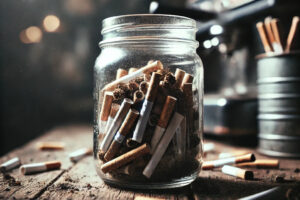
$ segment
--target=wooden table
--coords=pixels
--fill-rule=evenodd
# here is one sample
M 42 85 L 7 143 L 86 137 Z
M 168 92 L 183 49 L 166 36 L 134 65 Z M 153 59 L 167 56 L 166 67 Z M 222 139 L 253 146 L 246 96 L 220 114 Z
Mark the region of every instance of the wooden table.
M 23 163 L 28 163 L 54 160 L 58 160 L 62 161 L 62 169 L 33 175 L 22 175 L 17 168 L 7 174 L 0 174 L 0 199 L 103 199 L 187 199 L 234 199 L 256 193 L 278 185 L 289 188 L 295 185 L 300 179 L 300 173 L 298 172 L 300 167 L 300 160 L 296 160 L 280 159 L 280 169 L 255 169 L 255 179 L 251 181 L 246 181 L 222 174 L 219 169 L 212 171 L 202 171 L 196 181 L 189 186 L 183 188 L 171 190 L 123 190 L 106 185 L 98 176 L 95 171 L 92 156 L 87 157 L 75 164 L 71 163 L 68 157 L 69 153 L 82 147 L 92 147 L 92 127 L 85 125 L 70 125 L 56 128 L 48 132 L 44 135 L 17 149 L 9 153 L 0 159 L 0 164 L 13 157 L 17 156 L 21 159 Z M 35 144 L 39 141 L 64 141 L 67 147 L 62 151 L 38 151 Z M 228 151 L 234 148 L 220 143 L 215 143 L 217 147 L 215 151 Z M 275 177 L 285 175 L 285 181 L 278 183 Z M 216 158 L 217 153 L 209 153 L 207 160 Z M 256 153 L 257 158 L 265 158 L 265 157 Z

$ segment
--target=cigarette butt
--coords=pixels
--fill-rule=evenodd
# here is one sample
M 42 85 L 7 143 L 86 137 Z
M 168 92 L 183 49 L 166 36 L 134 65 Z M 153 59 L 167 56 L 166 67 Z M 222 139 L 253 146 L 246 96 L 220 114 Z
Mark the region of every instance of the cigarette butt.
M 119 68 L 117 71 L 116 79 L 120 79 L 122 77 L 127 75 L 128 73 L 125 69 Z
M 183 121 L 184 116 L 176 112 L 173 116 L 166 130 L 153 154 L 150 160 L 144 170 L 143 173 L 147 178 L 150 178 L 152 175 L 154 171 L 164 154 L 172 139 L 173 138 L 177 128 L 180 126 L 182 119 Z
M 107 121 L 104 133 L 108 133 L 107 132 L 109 129 L 113 121 L 113 120 L 115 117 L 120 107 L 120 105 L 115 103 L 112 103 L 110 111 L 109 117 Z
M 215 150 L 215 146 L 214 143 L 205 143 L 203 146 L 203 151 L 204 153 L 211 152 Z
M 59 161 L 47 161 L 49 162 L 35 163 L 22 165 L 20 168 L 21 173 L 25 175 L 29 174 L 33 174 L 34 173 L 48 171 L 58 169 L 60 169 L 61 165 L 61 162 Z
M 273 50 L 269 42 L 265 31 L 265 27 L 263 23 L 262 22 L 258 22 L 256 25 L 258 31 L 263 45 L 264 49 L 266 53 L 272 52 Z
M 137 148 L 130 151 L 110 161 L 106 163 L 101 166 L 101 170 L 105 173 L 112 171 L 134 160 L 150 152 L 150 147 L 149 145 L 145 143 Z
M 133 134 L 132 140 L 137 141 L 135 142 L 141 143 L 143 138 L 143 137 L 147 124 L 153 105 L 153 103 L 156 97 L 161 75 L 155 72 L 153 73 L 152 74 L 151 79 L 147 93 L 140 112 L 140 116 Z
M 237 177 L 247 180 L 252 180 L 254 176 L 253 171 L 245 170 L 235 167 L 227 165 L 226 165 L 222 167 L 222 171 L 225 175 L 226 174 Z
M 6 172 L 19 166 L 20 164 L 21 166 L 21 162 L 19 158 L 18 157 L 14 157 L 16 158 L 13 158 L 5 162 L 0 165 L 0 171 L 2 172 Z
M 111 91 L 115 89 L 118 84 L 123 83 L 129 83 L 129 81 L 133 80 L 136 78 L 141 76 L 145 74 L 148 74 L 155 71 L 159 69 L 163 69 L 163 66 L 161 62 L 160 61 L 156 61 L 143 67 L 132 73 L 122 77 L 121 78 L 114 81 L 106 85 L 103 89 L 103 91 Z
M 145 96 L 143 92 L 139 90 L 138 90 L 134 92 L 133 98 L 133 102 L 136 103 L 137 103 L 143 100 Z
M 134 72 L 138 70 L 138 68 L 130 68 L 128 72 L 128 74 L 132 74 Z M 147 63 L 150 64 L 152 63 Z
M 128 113 L 119 130 L 119 133 L 124 136 L 126 136 L 129 132 L 133 126 L 137 117 L 138 117 L 139 113 L 138 111 L 134 109 L 130 109 Z
M 130 108 L 133 103 L 133 101 L 127 98 L 125 98 L 122 103 L 119 110 L 116 115 L 111 125 L 102 142 L 100 146 L 100 150 L 104 151 L 105 153 L 108 149 L 113 139 L 114 135 L 117 131 L 122 123 L 123 120 L 128 112 Z
M 146 81 L 142 81 L 144 82 L 141 82 L 139 86 L 139 90 L 143 92 L 145 94 L 146 94 L 149 86 L 147 82 Z
M 218 159 L 233 157 L 235 157 L 243 155 L 249 154 L 249 151 L 247 151 L 241 150 L 241 151 L 225 152 L 220 153 L 218 157 L 220 158 Z
M 171 96 L 167 96 L 167 97 L 164 104 L 160 117 L 159 121 L 158 121 L 157 125 L 163 128 L 166 128 L 173 111 L 176 103 L 177 101 L 177 99 L 176 98 Z
M 209 170 L 214 168 L 224 166 L 222 165 L 233 164 L 245 162 L 251 162 L 255 161 L 255 157 L 254 154 L 247 154 L 245 155 L 234 157 L 226 158 L 217 160 L 209 161 L 204 162 L 202 166 L 202 169 L 205 170 Z
M 282 52 L 283 50 L 282 34 L 282 32 L 279 20 L 277 19 L 272 19 L 271 21 L 271 25 L 274 36 L 274 38 L 276 42 L 281 50 Z
M 113 100 L 113 93 L 111 92 L 105 92 L 104 101 L 103 100 L 100 116 L 100 120 L 103 121 L 107 121 L 109 116 L 110 111 L 112 102 Z
M 296 40 L 296 36 L 298 35 L 299 31 L 299 18 L 298 16 L 294 16 L 292 22 L 292 23 L 288 36 L 287 40 L 286 45 L 285 51 L 287 52 L 291 52 L 290 51 L 295 44 L 294 44 Z
M 184 94 L 187 106 L 191 107 L 192 105 L 193 107 L 193 94 L 192 87 L 192 83 L 185 83 L 182 88 L 183 88 L 183 94 Z
M 181 86 L 182 89 L 184 87 L 182 86 L 186 83 L 192 83 L 194 78 L 191 74 L 187 73 L 185 73 Z
M 64 149 L 65 144 L 61 142 L 38 142 L 37 144 L 37 148 L 40 150 L 60 150 Z
M 185 75 L 185 71 L 181 70 L 182 69 L 177 68 L 175 72 L 175 77 L 176 81 L 175 86 L 176 88 L 180 88 L 184 77 Z
M 256 160 L 253 162 L 248 162 L 236 164 L 237 167 L 249 167 L 266 168 L 278 168 L 279 166 L 279 160 L 265 160 L 261 159 L 263 160 Z
M 88 155 L 91 155 L 92 153 L 92 149 L 90 148 L 82 148 L 80 149 L 79 149 L 69 154 L 69 157 L 72 162 L 76 162 L 83 158 L 84 157 Z

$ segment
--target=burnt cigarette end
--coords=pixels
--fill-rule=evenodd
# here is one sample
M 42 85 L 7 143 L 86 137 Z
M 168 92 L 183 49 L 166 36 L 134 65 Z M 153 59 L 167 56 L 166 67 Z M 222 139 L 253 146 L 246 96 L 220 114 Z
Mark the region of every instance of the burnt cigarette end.
M 144 93 L 138 90 L 138 91 L 135 92 L 133 96 L 133 99 L 134 103 L 137 103 L 143 100 L 144 98 Z
M 129 91 L 130 89 L 132 93 L 133 92 L 134 92 L 139 89 L 139 85 L 134 81 L 130 81 L 128 84 Z
M 147 82 L 146 81 L 142 81 L 144 82 L 141 82 L 139 86 L 139 90 L 143 92 L 145 94 L 146 94 L 149 86 Z
M 126 95 L 125 91 L 119 88 L 118 88 L 113 91 L 113 95 L 114 101 L 118 101 L 125 98 L 126 96 Z
M 244 175 L 244 179 L 247 180 L 253 180 L 254 176 L 254 175 L 253 171 L 246 171 Z

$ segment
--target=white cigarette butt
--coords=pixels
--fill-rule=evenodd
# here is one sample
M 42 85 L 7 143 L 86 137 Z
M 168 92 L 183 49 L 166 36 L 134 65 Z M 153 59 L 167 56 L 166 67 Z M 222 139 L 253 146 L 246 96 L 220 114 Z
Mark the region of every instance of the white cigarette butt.
M 34 173 L 47 171 L 51 170 L 58 169 L 61 167 L 61 162 L 59 161 L 47 161 L 49 162 L 38 163 L 26 164 L 21 166 L 20 169 L 21 173 L 25 175 L 29 174 L 33 174 Z
M 83 158 L 84 156 L 89 155 L 92 153 L 92 149 L 88 148 L 81 148 L 83 149 L 79 149 L 69 154 L 69 157 L 72 162 L 76 162 Z
M 224 165 L 222 168 L 222 172 L 229 175 L 237 177 L 244 179 L 253 179 L 253 172 L 251 171 L 244 170 L 239 168 L 227 165 Z
M 21 163 L 20 159 L 17 157 L 14 158 L 9 160 L 0 165 L 0 171 L 2 171 L 3 172 L 8 171 L 19 166 Z

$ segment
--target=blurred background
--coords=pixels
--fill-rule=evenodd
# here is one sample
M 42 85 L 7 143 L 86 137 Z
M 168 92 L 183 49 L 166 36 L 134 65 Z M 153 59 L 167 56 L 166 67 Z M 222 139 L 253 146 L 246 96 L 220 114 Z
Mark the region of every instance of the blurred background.
M 225 97 L 225 102 L 229 99 L 234 99 L 233 105 L 244 105 L 246 101 L 246 106 L 230 108 L 230 112 L 239 112 L 239 109 L 251 109 L 255 104 L 256 90 L 255 55 L 263 52 L 255 26 L 257 21 L 269 15 L 280 18 L 285 31 L 290 26 L 291 18 L 299 12 L 297 1 L 253 0 L 165 0 L 158 1 L 140 0 L 42 0 L 1 0 L 0 10 L 0 75 L 1 117 L 0 156 L 55 126 L 71 123 L 92 123 L 93 111 L 92 93 L 93 87 L 93 68 L 94 62 L 100 51 L 98 44 L 101 40 L 101 22 L 104 18 L 117 15 L 141 13 L 159 13 L 183 15 L 197 20 L 197 39 L 200 44 L 198 52 L 203 61 L 205 70 L 205 93 L 210 95 L 220 103 L 220 96 Z M 228 130 L 214 124 L 211 130 L 207 121 L 207 133 L 218 134 Z M 255 120 L 251 119 L 254 124 L 251 131 L 244 135 L 256 133 Z M 220 123 L 224 124 L 227 119 L 222 118 Z M 241 128 L 245 130 L 250 130 L 246 127 Z M 256 116 L 255 111 L 251 115 Z M 211 102 L 207 105 L 215 104 Z M 237 130 L 242 130 L 239 126 Z

